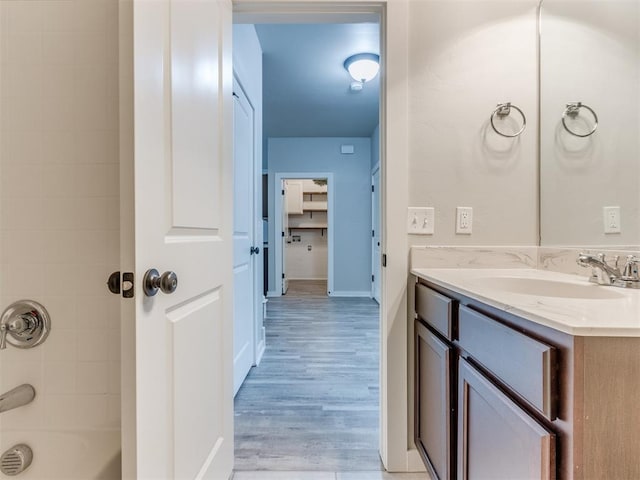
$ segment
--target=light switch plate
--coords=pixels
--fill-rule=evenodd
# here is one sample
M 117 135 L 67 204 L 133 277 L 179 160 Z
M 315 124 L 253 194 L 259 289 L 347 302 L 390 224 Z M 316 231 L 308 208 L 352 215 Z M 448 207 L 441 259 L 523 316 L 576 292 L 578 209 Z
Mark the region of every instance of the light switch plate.
M 473 211 L 472 207 L 456 207 L 456 234 L 472 234 L 473 216 Z
M 621 221 L 620 206 L 608 206 L 603 208 L 604 233 L 621 233 Z
M 407 232 L 410 234 L 415 234 L 430 235 L 434 234 L 435 226 L 435 212 L 433 207 L 408 207 L 407 228 Z

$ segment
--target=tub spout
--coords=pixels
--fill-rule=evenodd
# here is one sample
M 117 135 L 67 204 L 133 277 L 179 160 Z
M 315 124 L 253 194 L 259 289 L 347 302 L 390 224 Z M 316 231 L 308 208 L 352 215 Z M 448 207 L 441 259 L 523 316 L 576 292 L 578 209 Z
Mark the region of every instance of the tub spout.
M 23 384 L 3 394 L 0 398 L 0 413 L 25 405 L 33 401 L 35 397 L 35 391 L 34 387 L 28 384 Z

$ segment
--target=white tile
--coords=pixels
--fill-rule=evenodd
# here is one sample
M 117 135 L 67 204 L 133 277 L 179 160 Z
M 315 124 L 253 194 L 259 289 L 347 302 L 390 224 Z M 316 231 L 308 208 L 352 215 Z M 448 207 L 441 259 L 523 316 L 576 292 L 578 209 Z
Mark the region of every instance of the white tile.
M 75 152 L 76 136 L 73 131 L 61 131 L 55 130 L 45 130 L 42 135 L 42 151 L 43 149 L 42 159 L 43 163 L 73 163 L 75 160 Z
M 69 296 L 75 294 L 77 285 L 83 280 L 77 277 L 75 269 L 63 264 L 45 264 L 42 269 L 43 270 L 42 275 L 44 278 L 44 296 Z
M 107 1 L 103 0 L 95 0 L 85 1 L 77 1 L 74 5 L 74 16 L 75 24 L 79 31 L 89 32 L 104 31 L 107 11 Z
M 44 393 L 48 394 L 65 395 L 76 394 L 76 362 L 48 362 L 44 364 L 44 375 L 43 379 Z
M 52 323 L 56 329 L 75 329 L 77 326 L 77 301 L 75 296 L 69 295 L 71 296 L 45 296 L 41 297 L 41 303 L 47 310 L 51 318 Z
M 10 230 L 6 232 L 6 242 L 3 246 L 7 253 L 9 262 L 18 266 L 18 267 L 33 264 L 42 264 L 44 260 L 44 253 L 45 239 L 38 230 Z
M 68 32 L 73 31 L 75 27 L 74 14 L 74 0 L 49 0 L 44 2 L 43 11 L 43 30 L 49 32 Z
M 42 272 L 41 265 L 27 264 L 23 264 L 11 262 L 8 267 L 8 274 L 7 281 L 5 285 L 5 294 L 23 298 L 35 298 L 43 295 L 44 291 L 44 280 L 42 276 Z
M 44 32 L 42 36 L 43 40 L 43 63 L 46 65 L 54 65 L 63 66 L 68 69 L 68 73 L 72 72 L 70 67 L 74 64 L 75 54 L 75 46 L 76 42 L 73 33 L 69 32 Z
M 336 475 L 332 472 L 311 472 L 289 471 L 239 471 L 234 473 L 233 480 L 336 480 Z
M 53 264 L 52 269 L 59 272 L 59 268 L 58 264 L 67 264 L 74 263 L 75 257 L 77 239 L 74 231 L 70 229 L 64 230 L 59 230 L 47 230 L 41 233 L 45 240 L 44 253 L 45 263 L 49 264 Z M 57 281 L 57 284 L 63 285 L 66 283 Z M 69 290 L 64 290 L 60 293 L 69 293 Z M 60 290 L 54 286 L 51 290 Z
M 109 150 L 109 143 L 118 143 L 110 140 L 108 131 L 104 130 L 93 130 L 87 131 L 76 139 L 75 153 L 77 162 L 85 164 L 100 163 L 109 163 L 108 148 Z
M 39 361 L 29 361 L 27 357 L 18 361 L 14 359 L 8 359 L 3 354 L 3 360 L 1 363 L 1 369 L 2 373 L 0 385 L 1 393 L 14 388 L 25 383 L 33 385 L 35 388 L 42 384 L 43 376 L 43 364 Z M 9 346 L 2 353 L 9 352 L 9 349 L 16 350 L 20 350 Z
M 58 198 L 49 198 L 42 205 L 42 211 L 44 215 L 43 222 L 43 227 L 47 229 L 68 230 L 74 229 L 81 224 L 77 214 L 83 202 L 78 202 L 77 199 L 64 197 Z
M 3 135 L 1 144 L 2 152 L 2 160 L 3 166 L 9 163 L 18 163 L 22 165 L 28 163 L 39 163 L 42 158 L 42 141 L 39 134 L 35 135 L 33 131 L 15 131 L 10 135 Z M 0 109 L 1 112 L 5 109 Z
M 42 29 L 43 19 L 42 2 L 36 1 L 16 1 L 12 2 L 7 2 L 7 8 L 6 10 L 8 33 L 22 33 L 37 32 Z
M 106 253 L 106 242 L 107 240 L 103 231 L 101 230 L 79 230 L 76 234 L 76 239 L 77 245 L 76 250 L 75 261 L 80 264 L 89 265 L 102 265 L 105 263 Z
M 78 323 L 80 328 L 91 330 L 91 329 L 106 330 L 108 326 L 108 322 L 107 301 L 106 294 L 99 296 L 78 296 L 77 300 L 78 310 Z M 106 285 L 103 286 L 106 290 Z
M 121 357 L 120 340 L 120 329 L 110 329 L 106 334 L 108 346 L 108 359 L 113 362 L 119 361 Z
M 119 429 L 121 425 L 121 399 L 120 395 L 107 395 L 107 426 L 112 428 Z
M 90 429 L 105 428 L 107 421 L 107 407 L 108 399 L 106 395 L 78 395 L 77 399 L 76 422 L 79 428 Z
M 110 361 L 108 364 L 109 377 L 108 384 L 108 394 L 119 395 L 121 391 L 121 363 L 118 361 Z
M 3 198 L 21 198 L 27 195 L 35 197 L 42 197 L 42 170 L 40 165 L 29 163 L 10 163 L 3 165 L 1 182 L 2 188 L 1 193 Z
M 37 429 L 41 428 L 45 418 L 46 399 L 38 390 L 37 386 L 33 385 L 36 387 L 36 396 L 32 402 L 19 408 L 7 412 L 3 412 L 2 422 L 3 438 L 7 430 L 18 429 Z
M 74 103 L 70 98 L 64 96 L 57 95 L 44 97 L 41 105 L 42 113 L 42 128 L 47 131 L 62 132 L 73 132 L 76 128 L 76 109 Z
M 70 164 L 53 164 L 47 163 L 41 167 L 42 175 L 42 194 L 45 198 L 68 197 L 76 196 L 76 187 L 78 180 L 74 165 Z
M 8 57 L 9 62 L 17 64 L 34 63 L 40 62 L 42 58 L 42 37 L 40 32 L 28 32 L 26 33 L 16 33 L 7 35 Z
M 108 360 L 108 344 L 105 340 L 105 335 L 106 331 L 100 330 L 90 330 L 78 329 L 78 360 L 81 362 L 104 362 Z M 82 314 L 79 317 L 79 322 L 82 323 Z
M 77 394 L 106 394 L 108 390 L 109 380 L 108 362 L 79 362 L 77 365 Z
M 47 395 L 45 406 L 45 424 L 50 428 L 66 429 L 74 428 L 78 425 L 77 418 L 77 395 Z
M 37 99 L 41 99 L 44 94 L 43 87 L 48 83 L 42 79 L 47 77 L 45 77 L 42 65 L 38 64 L 28 64 L 24 65 L 7 67 L 7 72 L 2 74 L 2 79 L 6 82 L 2 87 L 3 91 L 7 96 L 18 97 L 20 101 L 28 101 L 29 97 Z
M 78 335 L 77 330 L 56 328 L 52 318 L 52 329 L 47 339 L 42 345 L 45 362 L 75 362 L 78 357 Z

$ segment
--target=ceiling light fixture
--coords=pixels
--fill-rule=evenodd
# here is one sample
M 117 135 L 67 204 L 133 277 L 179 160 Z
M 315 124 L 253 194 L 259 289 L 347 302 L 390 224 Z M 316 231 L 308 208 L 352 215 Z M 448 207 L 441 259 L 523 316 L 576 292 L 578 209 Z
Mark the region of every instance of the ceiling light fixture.
M 354 90 L 353 86 L 355 82 L 359 82 L 361 91 L 363 84 L 375 78 L 379 70 L 379 55 L 371 53 L 360 53 L 348 57 L 344 62 L 344 67 L 355 81 L 351 84 L 351 89 Z

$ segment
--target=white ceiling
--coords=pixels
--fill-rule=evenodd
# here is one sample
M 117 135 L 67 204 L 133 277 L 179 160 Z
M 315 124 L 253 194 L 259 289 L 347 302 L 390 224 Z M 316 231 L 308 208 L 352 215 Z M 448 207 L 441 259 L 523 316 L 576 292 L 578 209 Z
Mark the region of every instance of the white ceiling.
M 379 25 L 375 23 L 359 23 L 355 24 L 265 24 L 255 25 L 263 51 L 263 117 L 265 137 L 329 137 L 370 136 L 378 122 L 380 76 L 367 83 L 361 92 L 353 92 L 349 89 L 351 78 L 343 66 L 344 59 L 354 54 L 366 52 L 379 54 Z

